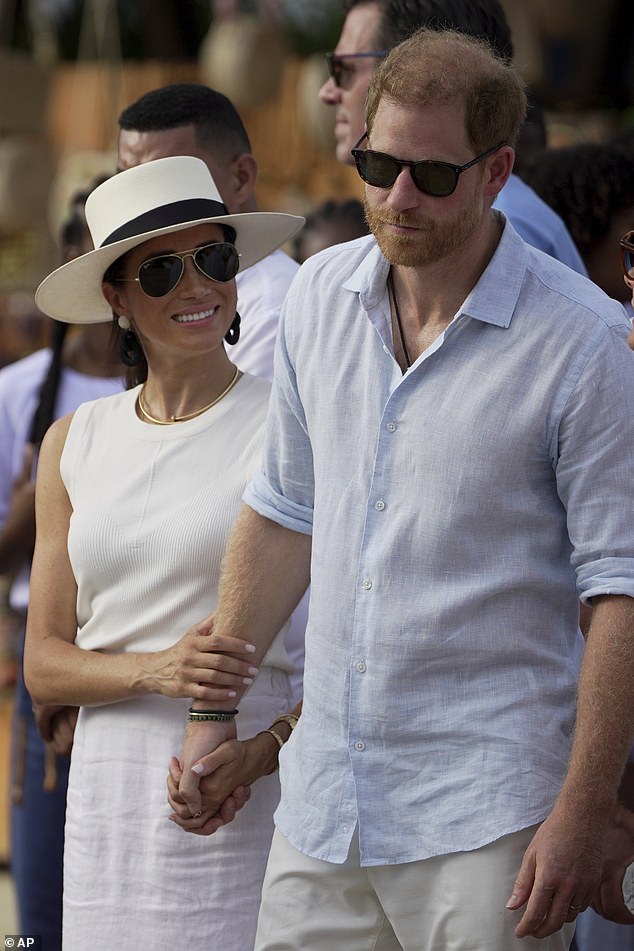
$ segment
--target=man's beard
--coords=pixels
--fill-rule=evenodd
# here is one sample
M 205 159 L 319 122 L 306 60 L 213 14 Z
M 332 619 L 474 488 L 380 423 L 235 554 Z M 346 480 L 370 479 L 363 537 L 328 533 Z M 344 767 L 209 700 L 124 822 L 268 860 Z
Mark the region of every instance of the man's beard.
M 370 208 L 364 196 L 365 215 L 370 229 L 374 235 L 381 251 L 389 264 L 405 267 L 417 267 L 431 265 L 446 258 L 464 244 L 472 234 L 481 219 L 482 213 L 481 196 L 476 192 L 474 199 L 470 205 L 462 210 L 452 219 L 439 222 L 427 216 L 418 216 L 394 213 L 384 207 L 380 211 Z M 395 234 L 387 225 L 412 227 L 417 230 L 410 234 Z

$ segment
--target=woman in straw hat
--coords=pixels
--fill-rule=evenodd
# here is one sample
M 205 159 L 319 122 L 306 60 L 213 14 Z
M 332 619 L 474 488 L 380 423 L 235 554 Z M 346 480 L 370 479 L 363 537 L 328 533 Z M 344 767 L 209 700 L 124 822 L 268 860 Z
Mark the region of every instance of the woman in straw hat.
M 221 645 L 212 633 L 201 633 L 195 622 L 213 611 L 223 546 L 247 481 L 259 463 L 269 384 L 237 371 L 224 348 L 239 338 L 234 275 L 289 239 L 303 219 L 276 213 L 228 214 L 204 162 L 191 157 L 171 157 L 144 164 L 116 175 L 90 194 L 85 212 L 96 249 L 55 271 L 39 287 L 35 300 L 45 313 L 68 322 L 115 319 L 122 336 L 122 356 L 137 384 L 122 394 L 91 402 L 53 425 L 42 444 L 36 492 L 37 541 L 34 555 L 25 660 L 26 683 L 37 703 L 80 706 L 71 763 L 67 810 L 64 893 L 64 948 L 182 948 L 193 945 L 245 951 L 252 946 L 260 888 L 278 794 L 277 776 L 260 779 L 239 822 L 221 827 L 236 805 L 229 800 L 213 839 L 183 834 L 169 819 L 165 793 L 166 765 L 179 747 L 191 697 L 203 702 L 214 719 L 214 703 L 231 696 L 231 686 L 254 678 L 245 643 L 229 639 Z M 242 737 L 263 731 L 290 706 L 289 661 L 279 635 L 242 703 L 237 723 Z M 210 647 L 246 657 L 214 660 Z

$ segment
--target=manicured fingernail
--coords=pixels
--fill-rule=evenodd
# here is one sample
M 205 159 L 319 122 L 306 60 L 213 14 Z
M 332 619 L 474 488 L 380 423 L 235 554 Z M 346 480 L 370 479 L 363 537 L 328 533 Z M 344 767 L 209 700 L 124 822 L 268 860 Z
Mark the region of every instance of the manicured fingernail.
M 248 643 L 245 646 L 245 652 L 247 652 L 252 653 L 256 651 L 256 646 L 252 644 Z
M 237 692 L 235 691 L 228 691 L 227 694 L 227 696 L 232 698 L 237 696 Z
M 249 674 L 254 676 L 258 674 L 258 668 L 254 667 L 250 667 L 249 666 L 248 671 Z
M 251 685 L 253 682 L 253 678 L 243 678 L 243 683 L 247 685 Z
M 198 763 L 193 766 L 192 765 L 191 771 L 199 775 L 203 773 L 204 769 L 203 765 L 199 763 Z
M 517 897 L 516 895 L 512 895 L 506 904 L 506 908 L 510 908 L 516 904 L 517 902 Z

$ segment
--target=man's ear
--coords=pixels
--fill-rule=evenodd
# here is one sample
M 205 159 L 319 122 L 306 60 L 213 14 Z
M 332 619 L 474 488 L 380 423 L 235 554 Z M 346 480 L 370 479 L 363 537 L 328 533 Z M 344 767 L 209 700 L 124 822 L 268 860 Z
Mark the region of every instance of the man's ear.
M 247 203 L 254 197 L 255 188 L 258 171 L 257 161 L 251 153 L 243 153 L 236 158 L 232 164 L 232 174 L 234 179 L 235 189 L 235 193 L 237 200 L 240 205 Z
M 512 147 L 505 145 L 500 147 L 486 163 L 485 171 L 484 194 L 485 196 L 494 198 L 502 189 L 508 180 L 512 172 L 515 158 L 515 152 Z

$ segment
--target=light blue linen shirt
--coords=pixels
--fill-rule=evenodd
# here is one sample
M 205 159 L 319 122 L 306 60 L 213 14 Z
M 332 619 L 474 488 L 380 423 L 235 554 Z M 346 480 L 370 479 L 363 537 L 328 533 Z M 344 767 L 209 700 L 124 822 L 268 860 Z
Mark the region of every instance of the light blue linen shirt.
M 504 214 L 521 237 L 530 244 L 569 266 L 580 274 L 587 276 L 587 270 L 575 243 L 563 219 L 527 184 L 518 175 L 512 174 L 495 201 L 495 208 Z
M 344 861 L 357 825 L 363 865 L 402 863 L 479 846 L 545 818 L 563 781 L 571 742 L 582 641 L 578 628 L 578 599 L 612 592 L 634 596 L 634 522 L 632 515 L 634 456 L 634 357 L 625 343 L 628 327 L 622 308 L 586 279 L 526 244 L 508 223 L 493 259 L 447 329 L 403 376 L 394 358 L 386 287 L 387 265 L 371 236 L 325 250 L 303 264 L 290 289 L 282 314 L 263 468 L 247 489 L 243 500 L 260 514 L 296 531 L 313 534 L 311 597 L 307 634 L 303 710 L 299 725 L 281 754 L 282 795 L 276 825 L 298 850 L 335 864 Z

